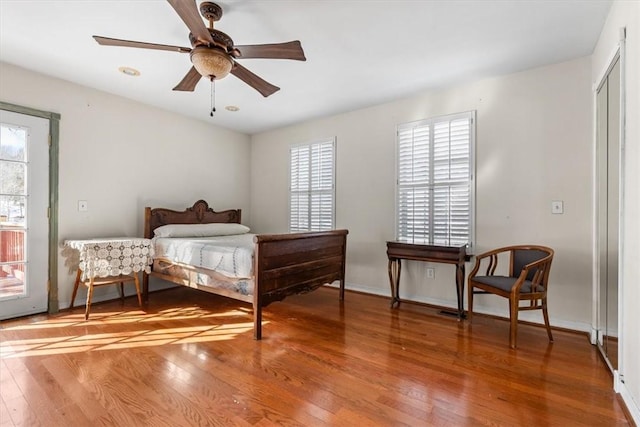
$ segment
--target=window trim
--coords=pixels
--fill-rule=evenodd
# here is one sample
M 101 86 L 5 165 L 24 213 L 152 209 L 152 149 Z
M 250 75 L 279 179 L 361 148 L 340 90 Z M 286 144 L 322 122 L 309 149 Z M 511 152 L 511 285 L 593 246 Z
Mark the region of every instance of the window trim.
M 330 143 L 332 147 L 332 173 L 331 177 L 332 181 L 331 196 L 332 194 L 331 219 L 330 231 L 336 229 L 336 177 L 337 139 L 334 135 L 333 137 L 319 138 L 305 142 L 292 144 L 289 146 L 288 169 L 288 220 L 287 218 L 289 232 L 304 232 L 300 230 L 292 231 L 291 215 L 292 203 L 292 189 L 291 174 L 292 170 L 291 153 L 294 148 L 303 147 L 309 147 L 316 145 L 327 143 Z M 314 194 L 312 190 L 309 194 Z M 311 209 L 309 209 L 309 214 L 311 214 Z M 306 230 L 309 231 L 318 231 L 316 230 Z
M 402 123 L 396 125 L 395 142 L 395 172 L 394 176 L 395 184 L 394 205 L 395 209 L 394 234 L 396 241 L 400 241 L 399 230 L 400 211 L 399 206 L 400 185 L 399 180 L 399 158 L 400 146 L 399 135 L 401 130 L 422 125 L 431 125 L 443 121 L 450 121 L 468 117 L 471 121 L 469 136 L 469 187 L 470 193 L 469 210 L 470 214 L 469 231 L 469 241 L 467 247 L 467 253 L 471 252 L 475 246 L 476 242 L 476 222 L 477 218 L 476 209 L 476 130 L 477 126 L 476 115 L 476 110 L 469 110 L 462 112 L 444 115 L 436 116 L 425 119 Z

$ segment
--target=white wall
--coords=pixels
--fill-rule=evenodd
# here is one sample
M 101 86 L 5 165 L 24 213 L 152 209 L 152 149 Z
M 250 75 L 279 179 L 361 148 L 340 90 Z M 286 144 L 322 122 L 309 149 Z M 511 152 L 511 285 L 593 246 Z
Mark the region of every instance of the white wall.
M 183 209 L 204 198 L 214 209 L 243 208 L 243 222 L 249 223 L 249 181 L 250 137 L 244 134 L 230 131 L 202 121 L 193 120 L 166 111 L 6 64 L 0 62 L 0 99 L 5 102 L 61 114 L 60 130 L 59 193 L 59 237 L 61 243 L 66 239 L 114 236 L 142 236 L 144 206 Z M 59 301 L 61 308 L 68 307 L 74 278 L 64 265 L 65 259 L 60 256 L 58 266 Z M 99 300 L 116 291 L 115 287 L 97 288 L 95 299 Z M 78 212 L 77 200 L 88 200 L 88 212 Z
M 640 351 L 640 333 L 637 328 L 640 323 L 640 312 L 637 308 L 637 303 L 640 299 L 640 264 L 637 257 L 640 252 L 640 169 L 640 1 L 614 1 L 607 20 L 593 54 L 592 83 L 597 84 L 607 66 L 612 54 L 618 45 L 620 28 L 626 27 L 626 66 L 624 70 L 626 77 L 626 133 L 625 174 L 623 178 L 624 194 L 623 202 L 624 206 L 623 219 L 624 224 L 623 237 L 624 252 L 622 258 L 622 271 L 620 287 L 621 305 L 621 330 L 619 356 L 619 371 L 625 381 L 619 385 L 620 392 L 634 418 L 636 424 L 640 424 L 640 363 L 638 363 Z
M 551 273 L 549 307 L 552 324 L 587 331 L 591 324 L 591 227 L 592 197 L 589 188 L 592 178 L 592 110 L 590 57 L 473 83 L 443 91 L 422 93 L 411 98 L 255 135 L 252 140 L 251 208 L 254 228 L 262 233 L 287 231 L 288 163 L 288 145 L 328 136 L 337 136 L 337 228 L 348 228 L 347 287 L 389 296 L 385 241 L 394 239 L 395 159 L 395 126 L 400 123 L 462 111 L 477 110 L 477 244 L 475 253 L 503 245 L 529 243 L 548 245 L 557 251 Z M 436 263 L 436 280 L 426 280 L 425 263 L 404 263 L 401 295 L 406 298 L 456 307 L 453 267 Z M 478 296 L 476 310 L 508 316 L 507 304 L 502 298 Z M 565 215 L 551 215 L 551 200 L 564 200 Z M 522 313 L 522 318 L 542 322 L 541 313 Z

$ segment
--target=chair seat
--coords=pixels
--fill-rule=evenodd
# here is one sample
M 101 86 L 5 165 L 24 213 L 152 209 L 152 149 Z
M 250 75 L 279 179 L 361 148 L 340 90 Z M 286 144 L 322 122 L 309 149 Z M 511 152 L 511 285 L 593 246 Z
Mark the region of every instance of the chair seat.
M 473 278 L 474 283 L 475 282 L 490 286 L 504 291 L 509 293 L 515 282 L 519 279 L 514 277 L 502 276 L 477 276 Z M 528 280 L 525 280 L 520 290 L 520 293 L 531 293 L 532 282 Z

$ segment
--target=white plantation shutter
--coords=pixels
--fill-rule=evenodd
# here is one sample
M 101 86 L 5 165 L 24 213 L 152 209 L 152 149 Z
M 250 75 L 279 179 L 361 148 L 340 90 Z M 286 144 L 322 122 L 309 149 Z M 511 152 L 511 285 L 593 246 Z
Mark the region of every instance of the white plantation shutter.
M 473 205 L 473 188 L 472 184 L 473 168 L 474 111 L 399 125 L 397 132 L 397 198 L 397 240 L 412 243 L 451 246 L 472 245 Z
M 335 188 L 334 184 L 335 170 L 335 143 L 334 139 L 324 141 L 293 146 L 290 149 L 290 214 L 289 227 L 291 232 L 312 231 L 321 231 L 334 229 L 334 214 Z

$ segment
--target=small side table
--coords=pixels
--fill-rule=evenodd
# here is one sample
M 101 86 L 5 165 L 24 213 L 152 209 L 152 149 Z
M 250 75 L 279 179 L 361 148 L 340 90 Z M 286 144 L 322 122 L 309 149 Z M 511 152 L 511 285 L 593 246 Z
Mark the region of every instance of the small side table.
M 395 305 L 399 306 L 401 301 L 399 293 L 400 283 L 401 263 L 401 259 L 419 261 L 452 264 L 456 266 L 456 273 L 455 277 L 456 283 L 457 303 L 458 307 L 457 314 L 459 320 L 465 319 L 464 303 L 465 262 L 470 260 L 470 256 L 466 252 L 466 245 L 457 247 L 415 244 L 401 242 L 387 241 L 388 270 L 391 290 L 391 308 Z
M 82 240 L 68 240 L 64 242 L 65 248 L 62 254 L 72 257 L 77 255 L 77 271 L 71 301 L 70 308 L 73 308 L 79 284 L 83 283 L 88 289 L 85 314 L 85 320 L 89 318 L 93 288 L 99 286 L 120 283 L 120 298 L 124 298 L 123 286 L 124 282 L 133 281 L 135 284 L 139 305 L 142 306 L 142 301 L 139 282 L 137 273 L 141 271 L 150 272 L 150 266 L 153 260 L 154 250 L 150 239 L 122 237 L 106 238 Z M 71 255 L 69 251 L 75 252 Z

